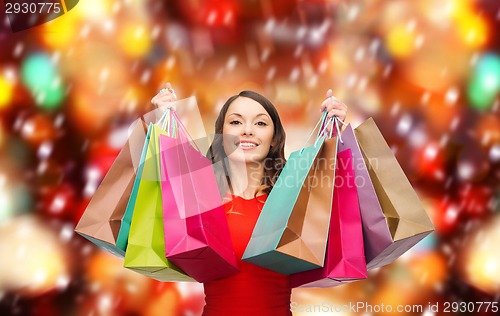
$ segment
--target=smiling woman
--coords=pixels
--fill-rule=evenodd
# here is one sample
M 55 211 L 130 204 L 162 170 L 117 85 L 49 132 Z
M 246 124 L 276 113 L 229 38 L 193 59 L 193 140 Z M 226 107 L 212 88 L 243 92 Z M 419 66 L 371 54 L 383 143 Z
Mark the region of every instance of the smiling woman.
M 222 108 L 215 124 L 215 137 L 206 156 L 212 161 L 221 196 L 229 198 L 230 202 L 224 205 L 232 241 L 240 272 L 227 277 L 204 283 L 206 305 L 202 315 L 291 315 L 290 306 L 291 291 L 288 275 L 281 274 L 241 260 L 263 206 L 279 175 L 285 164 L 284 150 L 286 135 L 277 111 L 273 104 L 263 96 L 253 91 L 243 91 L 228 99 Z M 320 107 L 320 111 L 327 110 L 329 116 L 335 115 L 344 121 L 348 107 L 332 96 L 332 90 L 328 90 L 326 99 Z M 154 106 L 176 108 L 172 101 L 176 100 L 171 85 L 167 84 L 151 102 Z
M 231 114 L 227 115 L 224 125 L 223 134 L 228 134 L 240 138 L 234 145 L 239 146 L 242 150 L 247 151 L 251 150 L 252 156 L 245 155 L 245 159 L 250 162 L 261 162 L 267 155 L 267 153 L 275 141 L 272 140 L 274 128 L 274 124 L 268 114 L 263 112 L 258 112 L 264 109 L 257 102 L 249 98 L 237 98 L 230 106 L 228 110 Z M 234 143 L 229 143 L 224 142 L 224 148 L 230 147 Z M 237 113 L 242 112 L 242 114 Z
M 231 97 L 223 106 L 215 125 L 216 136 L 207 156 L 213 161 L 217 177 L 221 180 L 219 186 L 223 195 L 229 192 L 232 196 L 231 202 L 225 205 L 227 219 L 240 272 L 234 275 L 213 281 L 204 283 L 206 305 L 203 315 L 291 315 L 290 308 L 291 291 L 288 280 L 288 276 L 271 271 L 241 260 L 242 255 L 249 240 L 263 204 L 285 162 L 284 153 L 285 133 L 276 109 L 270 101 L 256 92 L 245 91 Z M 226 183 L 230 186 L 226 189 L 222 183 Z M 216 166 L 224 166 L 217 170 Z
M 286 136 L 277 111 L 273 104 L 263 96 L 253 91 L 242 91 L 237 95 L 230 97 L 223 106 L 215 124 L 215 132 L 216 136 L 213 143 L 208 152 L 208 156 L 213 163 L 222 162 L 223 170 L 216 170 L 222 195 L 228 190 L 233 194 L 248 198 L 256 197 L 260 193 L 269 193 L 285 163 L 284 149 Z M 224 188 L 225 183 L 229 184 L 229 188 Z

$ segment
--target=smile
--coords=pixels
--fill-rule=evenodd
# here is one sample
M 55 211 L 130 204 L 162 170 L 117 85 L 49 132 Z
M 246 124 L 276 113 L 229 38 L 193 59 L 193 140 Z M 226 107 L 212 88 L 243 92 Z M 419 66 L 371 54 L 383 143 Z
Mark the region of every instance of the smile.
M 236 145 L 243 149 L 252 149 L 258 146 L 259 145 L 255 143 L 250 141 L 240 141 L 242 142 L 238 142 Z

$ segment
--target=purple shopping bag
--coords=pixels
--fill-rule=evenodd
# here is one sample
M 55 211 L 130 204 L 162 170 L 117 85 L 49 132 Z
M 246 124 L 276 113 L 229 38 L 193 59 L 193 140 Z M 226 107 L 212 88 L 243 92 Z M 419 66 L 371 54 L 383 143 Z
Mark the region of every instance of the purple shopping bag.
M 239 271 L 223 206 L 211 162 L 198 150 L 191 145 L 189 137 L 183 126 L 174 113 L 172 118 L 179 124 L 178 137 L 174 138 L 164 135 L 160 135 L 160 168 L 161 172 L 163 213 L 166 257 L 190 276 L 199 282 L 206 282 L 233 274 Z
M 353 281 L 367 278 L 367 272 L 364 251 L 362 226 L 358 199 L 358 195 L 354 181 L 353 161 L 350 149 L 338 152 L 337 159 L 335 181 L 331 216 L 325 262 L 323 268 L 297 273 L 290 275 L 290 287 L 331 287 Z
M 378 199 L 364 160 L 352 127 L 349 123 L 341 135 L 343 141 L 338 143 L 339 151 L 350 149 L 352 154 L 355 180 L 357 190 L 362 221 L 364 238 L 365 254 L 368 270 L 379 266 L 373 263 L 379 262 L 377 257 L 382 254 L 384 250 L 390 246 L 393 242 L 386 220 Z

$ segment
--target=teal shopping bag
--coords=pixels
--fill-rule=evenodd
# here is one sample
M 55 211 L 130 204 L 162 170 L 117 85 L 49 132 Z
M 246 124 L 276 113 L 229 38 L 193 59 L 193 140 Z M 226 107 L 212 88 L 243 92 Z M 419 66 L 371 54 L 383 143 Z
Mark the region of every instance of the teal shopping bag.
M 287 274 L 300 272 L 322 267 L 324 263 L 326 246 L 331 212 L 337 144 L 337 137 L 327 139 L 324 133 L 325 112 L 314 129 L 320 126 L 318 134 L 313 144 L 292 153 L 267 199 L 256 224 L 242 259 L 246 261 L 280 273 Z

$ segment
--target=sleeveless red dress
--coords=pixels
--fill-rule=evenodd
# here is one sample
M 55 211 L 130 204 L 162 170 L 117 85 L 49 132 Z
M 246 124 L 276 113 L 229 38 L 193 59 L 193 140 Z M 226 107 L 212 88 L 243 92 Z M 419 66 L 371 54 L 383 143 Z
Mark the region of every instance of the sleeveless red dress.
M 238 196 L 232 196 L 233 200 L 224 205 L 234 248 L 238 263 L 240 272 L 228 277 L 204 283 L 205 296 L 204 316 L 236 315 L 240 316 L 251 315 L 268 316 L 292 315 L 290 308 L 291 289 L 290 289 L 288 276 L 242 261 L 241 258 L 247 245 L 267 195 L 263 195 L 247 200 Z

